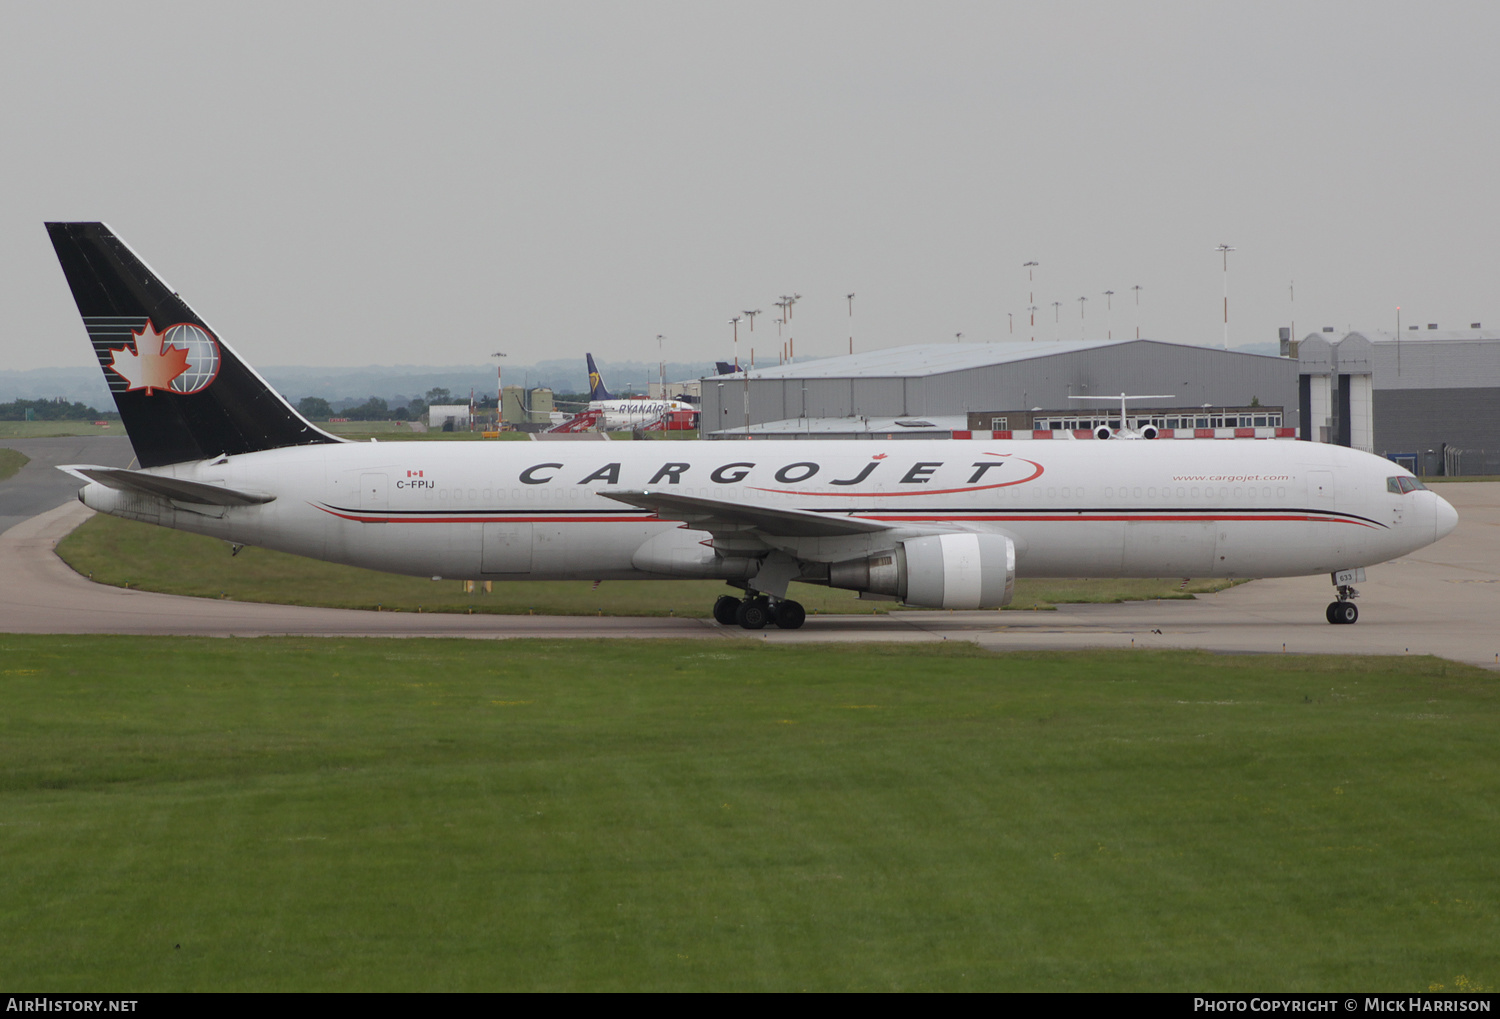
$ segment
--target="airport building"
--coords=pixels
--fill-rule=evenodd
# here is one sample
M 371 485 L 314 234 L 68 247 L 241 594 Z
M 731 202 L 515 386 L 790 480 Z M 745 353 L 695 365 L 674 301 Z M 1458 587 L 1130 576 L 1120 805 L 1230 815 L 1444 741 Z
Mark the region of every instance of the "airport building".
M 1283 335 L 1283 351 L 1297 362 L 1298 409 L 1309 439 L 1349 446 L 1383 455 L 1422 475 L 1500 475 L 1500 332 L 1483 330 L 1479 322 L 1459 330 L 1439 330 L 1436 323 L 1394 331 L 1355 331 L 1339 336 L 1327 329 L 1294 342 Z
M 1007 438 L 1047 437 L 1043 433 L 1077 432 L 1082 438 L 1098 426 L 1120 427 L 1119 393 L 1162 395 L 1129 400 L 1126 427 L 1156 426 L 1167 437 L 1291 437 L 1299 425 L 1298 364 L 1293 359 L 1148 340 L 1122 340 L 914 345 L 770 367 L 702 380 L 702 424 L 704 438 L 928 438 L 998 433 Z

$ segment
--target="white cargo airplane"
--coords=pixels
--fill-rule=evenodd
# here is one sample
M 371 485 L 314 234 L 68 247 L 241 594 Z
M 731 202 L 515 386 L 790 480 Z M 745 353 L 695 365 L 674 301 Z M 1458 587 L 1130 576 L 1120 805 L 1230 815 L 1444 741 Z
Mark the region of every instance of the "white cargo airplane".
M 845 588 L 914 605 L 967 610 L 1009 603 L 1016 577 L 1263 577 L 1331 573 L 1338 593 L 1325 614 L 1329 622 L 1353 623 L 1359 570 L 1429 545 L 1454 529 L 1457 513 L 1408 472 L 1379 457 L 1338 446 L 1296 441 L 1044 442 L 955 441 L 693 442 L 539 446 L 531 443 L 351 443 L 325 433 L 302 418 L 122 242 L 101 223 L 51 223 L 48 230 L 140 462 L 140 470 L 77 465 L 64 468 L 86 482 L 79 499 L 99 511 L 250 545 L 403 574 L 462 579 L 723 579 L 744 594 L 720 597 L 713 614 L 724 625 L 799 627 L 806 613 L 787 593 L 791 581 Z

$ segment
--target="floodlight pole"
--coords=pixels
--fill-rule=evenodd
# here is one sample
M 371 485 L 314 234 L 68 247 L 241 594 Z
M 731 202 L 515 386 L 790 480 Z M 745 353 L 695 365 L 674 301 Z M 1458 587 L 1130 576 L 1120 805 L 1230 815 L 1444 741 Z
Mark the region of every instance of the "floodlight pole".
M 1143 288 L 1139 285 L 1134 285 L 1132 288 L 1135 293 L 1136 321 L 1135 334 L 1136 332 L 1136 339 L 1140 339 L 1140 318 L 1139 314 L 1140 300 L 1140 292 Z
M 501 426 L 503 410 L 503 375 L 500 362 L 497 360 L 497 410 L 496 425 L 497 429 Z M 496 359 L 504 359 L 507 355 L 502 352 L 494 352 L 491 356 Z
M 736 370 L 739 370 L 738 353 L 737 325 L 740 320 L 741 316 L 734 316 L 729 321 L 733 328 L 734 342 L 734 365 Z
M 1088 299 L 1087 296 L 1080 296 L 1078 300 L 1080 304 L 1080 339 L 1086 338 L 1084 325 L 1085 319 L 1085 306 Z
M 1060 313 L 1061 301 L 1053 301 L 1055 317 L 1054 342 L 1060 342 Z
M 1031 315 L 1030 325 L 1032 329 L 1031 341 L 1035 342 L 1035 326 L 1034 287 L 1034 270 L 1040 263 L 1036 261 L 1032 260 L 1023 264 L 1023 267 L 1028 269 L 1028 304 Z
M 1227 253 L 1236 250 L 1233 246 L 1221 243 L 1215 250 L 1221 253 L 1223 262 L 1224 298 L 1224 336 L 1223 345 L 1225 350 L 1229 350 L 1228 343 L 1229 336 L 1228 321 L 1227 288 Z
M 851 292 L 846 295 L 849 311 L 848 313 L 851 320 L 850 326 L 849 347 L 849 354 L 852 355 L 853 351 L 852 322 L 852 303 L 855 296 L 855 292 Z

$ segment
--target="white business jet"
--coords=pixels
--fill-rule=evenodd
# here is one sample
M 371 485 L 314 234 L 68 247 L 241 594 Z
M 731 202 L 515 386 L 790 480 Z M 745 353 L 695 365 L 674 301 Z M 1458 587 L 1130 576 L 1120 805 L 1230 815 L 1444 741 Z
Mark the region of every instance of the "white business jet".
M 1117 396 L 1069 396 L 1070 400 L 1099 401 L 1112 401 L 1118 398 L 1121 407 L 1120 428 L 1112 429 L 1105 425 L 1098 426 L 1094 431 L 1096 439 L 1156 439 L 1159 431 L 1151 424 L 1139 429 L 1132 429 L 1128 426 L 1127 409 L 1127 399 L 1176 399 L 1172 394 L 1128 394 L 1122 393 Z
M 788 593 L 791 582 L 833 586 L 912 605 L 958 609 L 997 608 L 1010 602 L 1016 577 L 1263 577 L 1330 573 L 1338 594 L 1325 613 L 1329 622 L 1353 623 L 1359 570 L 1429 545 L 1455 528 L 1456 511 L 1404 469 L 1376 456 L 1338 446 L 1296 441 L 1026 442 L 944 440 L 788 442 L 644 442 L 605 444 L 346 442 L 307 422 L 104 224 L 48 223 L 49 234 L 138 458 L 139 470 L 76 464 L 65 468 L 84 482 L 79 499 L 101 512 L 320 559 L 417 576 L 486 580 L 722 579 L 738 591 L 713 606 L 716 620 L 749 628 L 802 626 L 806 612 Z

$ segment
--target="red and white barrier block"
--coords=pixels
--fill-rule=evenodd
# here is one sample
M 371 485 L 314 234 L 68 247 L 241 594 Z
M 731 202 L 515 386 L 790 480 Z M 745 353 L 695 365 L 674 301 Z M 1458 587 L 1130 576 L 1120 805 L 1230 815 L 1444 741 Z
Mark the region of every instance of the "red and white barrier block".
M 1296 429 L 1291 427 L 1223 427 L 1225 428 L 1160 429 L 1157 438 L 1161 440 L 1178 439 L 1296 439 Z M 1046 440 L 1069 439 L 1092 440 L 1097 438 L 1092 430 L 1081 429 L 1070 431 L 1044 430 L 1011 430 L 989 431 L 955 430 L 952 434 L 953 439 L 1018 440 Z

